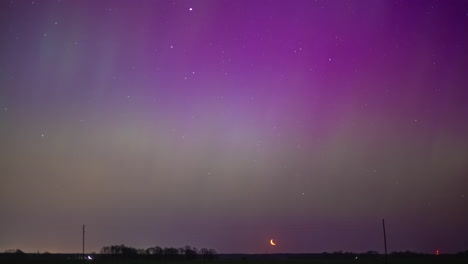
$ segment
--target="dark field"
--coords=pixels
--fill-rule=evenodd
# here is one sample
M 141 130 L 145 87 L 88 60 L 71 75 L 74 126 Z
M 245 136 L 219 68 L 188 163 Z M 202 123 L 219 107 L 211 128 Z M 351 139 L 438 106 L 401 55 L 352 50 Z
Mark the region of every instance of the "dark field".
M 92 255 L 93 260 L 81 260 L 80 256 L 69 254 L 25 254 L 21 255 L 5 254 L 0 254 L 0 263 L 42 263 L 55 264 L 68 263 L 72 264 L 89 263 L 99 263 L 108 264 L 112 263 L 123 264 L 144 264 L 157 263 L 180 264 L 199 264 L 203 263 L 220 264 L 263 263 L 271 263 L 284 264 L 289 263 L 294 264 L 311 263 L 322 264 L 329 263 L 333 264 L 350 263 L 385 263 L 384 256 L 380 255 L 344 254 L 282 254 L 260 255 L 228 255 L 219 255 L 214 259 L 193 259 L 189 260 L 182 258 L 143 257 L 139 256 L 131 257 Z M 437 256 L 433 255 L 392 255 L 388 257 L 388 264 L 410 264 L 454 263 L 468 263 L 468 256 L 464 255 L 441 255 Z

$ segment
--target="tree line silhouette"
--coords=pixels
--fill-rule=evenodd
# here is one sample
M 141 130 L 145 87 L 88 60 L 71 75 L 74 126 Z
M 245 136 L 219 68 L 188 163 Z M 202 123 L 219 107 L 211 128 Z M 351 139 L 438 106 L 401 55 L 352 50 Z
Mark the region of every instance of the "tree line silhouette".
M 209 259 L 214 259 L 218 253 L 213 249 L 203 248 L 199 250 L 194 247 L 186 246 L 181 248 L 167 247 L 162 248 L 158 246 L 152 247 L 145 249 L 139 249 L 132 247 L 127 246 L 123 245 L 117 245 L 105 246 L 100 249 L 100 254 L 107 255 L 132 256 L 150 256 L 155 257 L 176 258 L 185 257 L 183 258 L 192 259 L 200 258 Z

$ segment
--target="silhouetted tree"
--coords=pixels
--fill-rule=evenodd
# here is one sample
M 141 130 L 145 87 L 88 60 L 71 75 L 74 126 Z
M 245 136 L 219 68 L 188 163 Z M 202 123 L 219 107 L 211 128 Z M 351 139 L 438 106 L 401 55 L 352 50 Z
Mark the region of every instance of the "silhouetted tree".
M 201 250 L 200 248 L 200 252 L 199 252 L 201 256 L 205 259 L 214 259 L 216 255 L 217 254 L 215 250 L 213 249 L 202 248 Z
M 186 258 L 190 259 L 194 259 L 196 258 L 198 253 L 196 248 L 191 248 L 191 247 L 187 245 L 184 249 L 184 253 L 182 254 L 184 254 Z
M 4 253 L 11 254 L 24 254 L 24 252 L 22 250 L 18 249 L 11 249 L 4 251 Z
M 183 255 L 185 254 L 185 248 L 181 247 L 179 248 L 178 249 L 178 254 Z
M 105 246 L 101 248 L 100 253 L 101 254 L 112 254 L 111 251 L 111 250 L 109 246 Z
M 134 255 L 138 254 L 138 250 L 132 247 L 128 247 L 122 244 L 123 245 L 116 245 L 106 246 L 101 249 L 101 254 L 113 254 L 130 255 Z
M 130 247 L 123 247 L 123 251 L 122 249 L 124 255 L 134 255 L 138 254 L 138 250 L 136 248 Z
M 174 256 L 178 254 L 178 249 L 174 248 L 170 247 L 172 248 L 168 248 L 166 246 L 163 250 L 163 254 L 167 256 Z
M 163 249 L 161 247 L 157 246 L 155 247 L 151 247 L 147 249 L 146 249 L 145 253 L 148 255 L 162 255 L 163 253 Z

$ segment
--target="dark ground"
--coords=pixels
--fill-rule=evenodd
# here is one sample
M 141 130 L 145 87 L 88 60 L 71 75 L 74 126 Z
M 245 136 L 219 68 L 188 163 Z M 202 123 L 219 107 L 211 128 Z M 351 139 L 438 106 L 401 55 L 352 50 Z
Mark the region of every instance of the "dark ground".
M 313 263 L 317 264 L 328 263 L 336 264 L 347 263 L 385 263 L 385 258 L 381 255 L 376 255 L 354 254 L 282 254 L 260 255 L 224 254 L 220 254 L 214 259 L 202 259 L 202 258 L 187 260 L 184 256 L 170 257 L 138 256 L 129 257 L 102 255 L 91 255 L 94 260 L 80 260 L 81 256 L 74 254 L 0 254 L 0 263 L 25 264 L 36 263 L 60 264 L 65 263 L 75 264 L 88 263 L 99 263 L 108 264 L 112 263 L 121 264 L 142 264 L 159 263 L 182 264 L 195 264 L 210 263 L 214 264 L 269 263 L 284 264 L 289 263 L 294 264 Z M 426 264 L 439 263 L 449 264 L 468 263 L 468 255 L 406 255 L 402 255 L 390 255 L 388 258 L 388 264 Z

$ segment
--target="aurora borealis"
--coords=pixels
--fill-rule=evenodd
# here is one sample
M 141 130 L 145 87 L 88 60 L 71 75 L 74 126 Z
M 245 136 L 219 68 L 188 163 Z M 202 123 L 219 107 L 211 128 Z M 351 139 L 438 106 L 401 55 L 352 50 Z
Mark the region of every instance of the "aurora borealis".
M 364 252 L 370 250 L 382 251 L 381 219 L 386 218 L 389 251 L 452 252 L 467 250 L 468 214 L 468 1 L 301 0 L 285 1 L 248 0 L 152 1 L 37 0 L 37 1 L 0 1 L 0 251 L 17 247 L 25 251 L 79 252 L 81 225 L 86 224 L 88 232 L 87 243 L 90 252 L 111 244 L 124 244 L 138 247 L 187 245 L 213 248 L 222 253 L 250 253 L 347 251 Z M 273 237 L 278 245 L 273 250 L 268 243 Z

